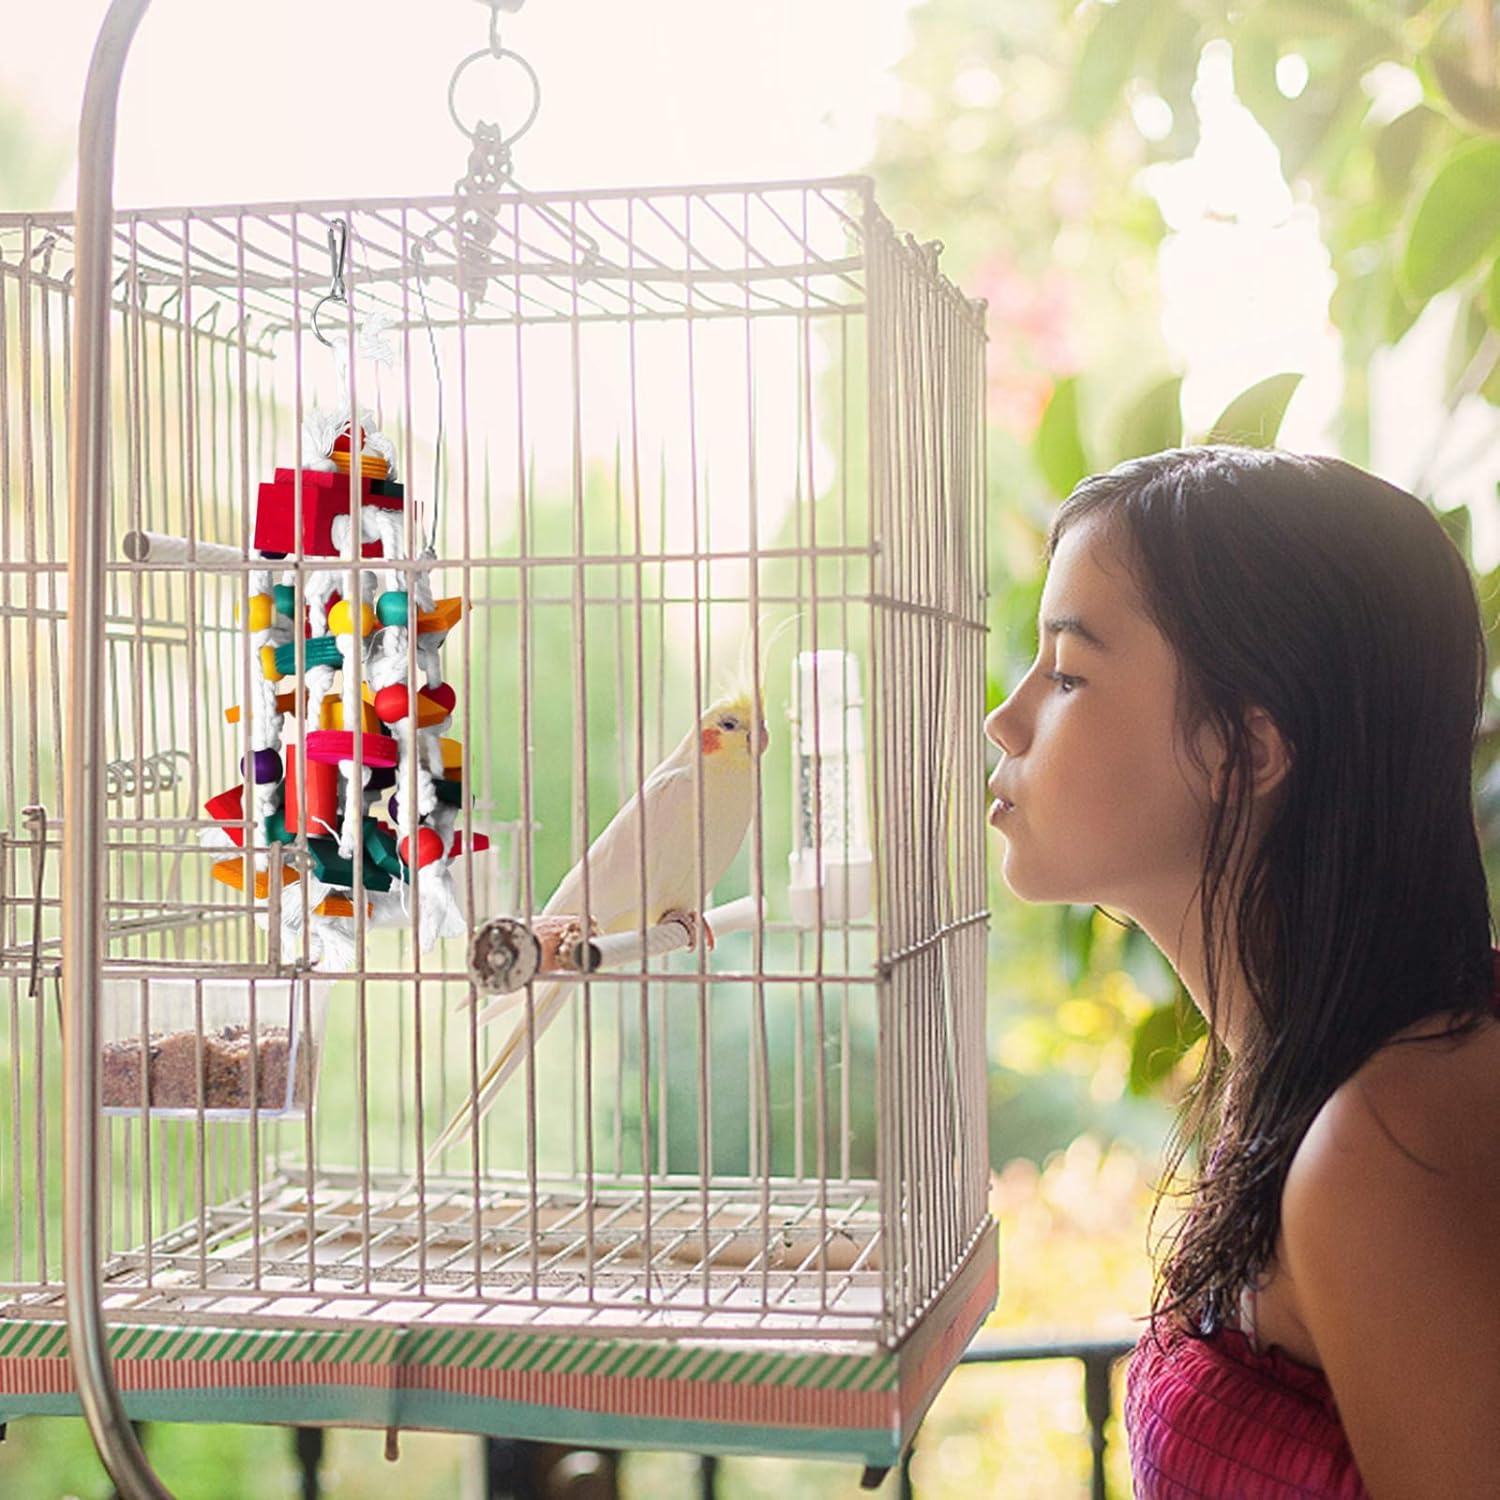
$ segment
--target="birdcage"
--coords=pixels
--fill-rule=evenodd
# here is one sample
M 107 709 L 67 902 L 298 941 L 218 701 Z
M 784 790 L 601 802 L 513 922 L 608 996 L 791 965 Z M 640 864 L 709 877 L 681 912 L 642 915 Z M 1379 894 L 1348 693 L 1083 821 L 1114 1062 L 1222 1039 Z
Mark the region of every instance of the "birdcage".
M 894 1460 L 995 1294 L 984 1110 L 982 311 L 938 273 L 938 248 L 896 235 L 863 179 L 550 194 L 471 176 L 440 198 L 116 212 L 107 150 L 85 155 L 79 213 L 0 217 L 0 957 L 6 984 L 0 1156 L 12 1218 L 0 1337 L 0 1416 L 85 1409 L 111 1470 L 155 1494 L 124 1419 L 283 1421 L 457 1430 L 614 1444 Z M 560 918 L 545 899 L 682 739 L 692 792 L 673 820 L 642 829 L 637 912 L 599 932 L 602 869 Z M 719 867 L 708 720 L 734 671 L 749 677 L 744 838 Z M 651 860 L 686 848 L 699 885 L 683 916 L 646 909 Z M 521 1061 L 481 1117 L 469 1104 L 513 1027 Z

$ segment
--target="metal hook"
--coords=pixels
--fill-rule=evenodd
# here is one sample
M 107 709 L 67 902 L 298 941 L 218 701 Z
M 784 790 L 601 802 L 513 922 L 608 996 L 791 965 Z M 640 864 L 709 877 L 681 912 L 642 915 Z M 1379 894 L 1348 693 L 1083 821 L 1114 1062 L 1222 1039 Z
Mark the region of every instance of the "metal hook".
M 36 840 L 33 851 L 33 869 L 34 893 L 32 931 L 32 948 L 28 990 L 28 996 L 34 998 L 39 994 L 42 938 L 42 920 L 46 855 L 47 813 L 44 805 L 28 805 L 22 809 L 22 818 L 35 832 Z
M 314 305 L 311 316 L 311 327 L 316 338 L 326 347 L 333 348 L 332 342 L 320 329 L 317 321 L 319 312 L 325 304 L 331 301 L 347 305 L 344 278 L 347 250 L 348 224 L 346 220 L 336 219 L 328 225 L 328 242 L 331 265 L 330 291 Z

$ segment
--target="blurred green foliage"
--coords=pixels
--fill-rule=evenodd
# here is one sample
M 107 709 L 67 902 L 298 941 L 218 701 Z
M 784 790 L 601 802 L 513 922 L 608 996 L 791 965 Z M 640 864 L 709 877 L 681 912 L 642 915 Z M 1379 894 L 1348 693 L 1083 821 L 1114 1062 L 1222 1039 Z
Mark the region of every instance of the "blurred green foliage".
M 1371 456 L 1368 369 L 1441 296 L 1457 305 L 1444 397 L 1449 418 L 1470 395 L 1500 403 L 1500 124 L 1496 7 L 1487 0 L 1265 0 L 1253 6 L 1218 0 L 1119 0 L 995 7 L 983 0 L 930 0 L 913 11 L 911 47 L 900 67 L 901 109 L 882 128 L 875 172 L 891 216 L 943 241 L 947 273 L 989 302 L 990 519 L 992 604 L 989 702 L 997 702 L 1024 671 L 1033 649 L 1046 524 L 1055 505 L 1084 474 L 1184 441 L 1273 442 L 1302 374 L 1290 368 L 1242 392 L 1204 433 L 1184 433 L 1180 381 L 1159 331 L 1158 252 L 1167 230 L 1142 169 L 1190 157 L 1200 138 L 1194 92 L 1205 47 L 1228 43 L 1237 93 L 1275 145 L 1294 199 L 1314 205 L 1336 282 L 1329 311 L 1342 339 L 1345 385 L 1335 427 L 1342 454 L 1359 463 Z M 1203 1024 L 1144 937 L 1114 938 L 1102 913 L 1024 909 L 993 881 L 991 1141 L 996 1163 L 1019 1153 L 1039 1162 L 1082 1129 L 1124 1130 L 1129 1098 L 1173 1101 L 1190 1069 Z M 1500 722 L 1491 705 L 1476 767 L 1477 798 L 1491 874 L 1500 873 Z M 1444 498 L 1431 461 L 1418 487 L 1472 560 L 1472 518 Z M 1478 577 L 1495 660 L 1500 569 Z

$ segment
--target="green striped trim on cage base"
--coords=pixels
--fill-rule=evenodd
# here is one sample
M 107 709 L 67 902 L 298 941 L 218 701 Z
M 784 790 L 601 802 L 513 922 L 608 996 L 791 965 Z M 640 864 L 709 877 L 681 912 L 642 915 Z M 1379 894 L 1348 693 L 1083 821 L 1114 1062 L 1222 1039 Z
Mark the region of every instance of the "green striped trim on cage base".
M 109 1350 L 113 1360 L 188 1362 L 200 1364 L 286 1362 L 302 1364 L 391 1364 L 405 1332 L 400 1326 L 330 1330 L 231 1328 L 196 1328 L 190 1325 L 117 1324 L 107 1329 Z M 0 1359 L 32 1359 L 67 1358 L 68 1344 L 66 1325 L 57 1321 L 0 1321 Z
M 727 1349 L 721 1340 L 684 1340 L 667 1343 L 652 1340 L 523 1333 L 464 1325 L 447 1328 L 417 1327 L 408 1331 L 399 1362 L 405 1367 L 455 1367 L 477 1370 L 525 1372 L 631 1380 L 699 1381 L 721 1385 L 764 1385 L 863 1392 L 895 1390 L 899 1377 L 899 1366 L 887 1351 L 809 1355 L 806 1350 Z

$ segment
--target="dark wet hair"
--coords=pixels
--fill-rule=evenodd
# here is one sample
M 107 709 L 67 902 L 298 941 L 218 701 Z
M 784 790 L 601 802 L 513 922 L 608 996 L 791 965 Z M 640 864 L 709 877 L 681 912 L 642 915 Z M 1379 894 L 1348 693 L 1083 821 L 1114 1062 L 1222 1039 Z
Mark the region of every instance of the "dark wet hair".
M 1484 636 L 1472 582 L 1462 558 L 1432 513 L 1412 495 L 1338 459 L 1207 445 L 1140 458 L 1082 482 L 1054 516 L 1048 550 L 1085 517 L 1100 517 L 1118 540 L 1149 614 L 1177 653 L 1182 730 L 1211 724 L 1227 748 L 1229 777 L 1209 821 L 1200 891 L 1210 1021 L 1222 995 L 1226 961 L 1242 970 L 1259 1019 L 1232 1060 L 1212 1036 L 1169 1152 L 1169 1175 L 1186 1174 L 1193 1205 L 1164 1246 L 1152 1316 L 1205 1333 L 1236 1316 L 1240 1289 L 1264 1272 L 1275 1255 L 1283 1184 L 1302 1136 L 1331 1094 L 1401 1030 L 1440 1015 L 1455 1035 L 1472 1029 L 1489 1008 L 1492 983 L 1490 910 L 1472 803 L 1472 757 L 1485 694 Z M 1270 714 L 1292 756 L 1258 843 L 1249 839 L 1251 747 L 1244 716 L 1254 706 Z

